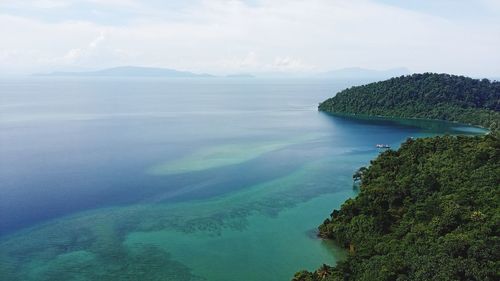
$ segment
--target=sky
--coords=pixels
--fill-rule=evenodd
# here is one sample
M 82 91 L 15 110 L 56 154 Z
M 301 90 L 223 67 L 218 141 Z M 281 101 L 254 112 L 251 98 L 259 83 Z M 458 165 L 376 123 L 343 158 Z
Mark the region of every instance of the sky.
M 247 73 L 276 73 L 309 74 L 349 67 L 359 67 L 373 69 L 407 68 L 413 72 L 444 72 L 479 77 L 500 77 L 500 0 L 240 0 L 139 0 L 0 0 L 0 74 L 27 74 L 40 72 L 90 70 L 127 65 L 161 67 L 216 74 Z

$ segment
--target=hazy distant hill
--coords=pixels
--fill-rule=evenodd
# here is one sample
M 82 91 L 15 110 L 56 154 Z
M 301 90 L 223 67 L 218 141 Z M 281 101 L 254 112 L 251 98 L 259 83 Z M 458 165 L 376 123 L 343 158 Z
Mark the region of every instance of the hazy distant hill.
M 367 69 L 356 67 L 346 68 L 321 73 L 317 76 L 323 77 L 343 79 L 361 78 L 362 79 L 384 79 L 397 76 L 406 75 L 412 73 L 408 69 L 404 68 L 396 68 L 385 70 L 377 70 Z
M 198 74 L 190 72 L 163 68 L 148 67 L 126 66 L 122 66 L 95 71 L 77 72 L 54 72 L 46 74 L 36 74 L 43 76 L 71 76 L 88 77 L 90 76 L 95 77 L 99 76 L 108 77 L 176 77 L 214 77 L 213 75 L 207 74 Z
M 225 76 L 225 77 L 230 78 L 255 78 L 255 76 L 251 74 L 245 73 L 241 73 L 239 74 L 230 74 Z

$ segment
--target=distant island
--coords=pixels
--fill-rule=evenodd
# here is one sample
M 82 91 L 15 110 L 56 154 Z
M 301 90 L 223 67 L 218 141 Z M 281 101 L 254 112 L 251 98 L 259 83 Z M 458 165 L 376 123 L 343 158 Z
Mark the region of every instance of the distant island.
M 225 76 L 225 77 L 230 78 L 255 78 L 255 76 L 251 74 L 245 73 L 241 73 L 239 74 L 230 74 Z
M 319 236 L 333 240 L 348 251 L 348 257 L 333 267 L 325 264 L 314 272 L 300 271 L 295 274 L 293 281 L 401 280 L 500 280 L 500 240 L 499 233 L 500 217 L 500 141 L 498 129 L 498 119 L 500 108 L 500 83 L 443 74 L 426 73 L 400 77 L 381 82 L 348 89 L 320 104 L 319 109 L 330 113 L 376 115 L 411 118 L 424 118 L 463 122 L 490 128 L 490 134 L 474 137 L 448 136 L 407 140 L 397 151 L 387 150 L 379 155 L 368 168 L 361 167 L 353 177 L 360 180 L 358 196 L 345 202 L 339 210 L 334 210 L 319 228 Z
M 378 70 L 368 69 L 357 67 L 349 67 L 320 73 L 316 76 L 323 78 L 346 79 L 386 79 L 397 76 L 406 75 L 411 73 L 408 69 L 403 67 L 384 70 Z
M 44 74 L 36 74 L 36 76 L 63 76 L 86 77 L 163 77 L 168 78 L 209 77 L 215 77 L 214 75 L 206 74 L 205 73 L 199 74 L 186 71 L 180 71 L 172 69 L 151 67 L 125 66 L 110 68 L 105 69 L 96 71 L 72 72 L 55 72 Z

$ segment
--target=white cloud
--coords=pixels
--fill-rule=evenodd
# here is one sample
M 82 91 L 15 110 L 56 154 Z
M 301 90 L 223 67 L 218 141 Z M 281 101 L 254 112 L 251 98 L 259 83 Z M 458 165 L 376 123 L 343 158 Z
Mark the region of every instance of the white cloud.
M 6 7 L 29 8 L 36 8 L 47 9 L 56 8 L 69 7 L 76 4 L 83 3 L 89 3 L 94 4 L 100 6 L 125 7 L 134 7 L 132 8 L 142 7 L 140 1 L 130 0 L 23 0 L 19 1 L 5 0 L 0 0 L 0 5 Z
M 252 51 L 249 51 L 244 57 L 240 58 L 234 57 L 229 59 L 225 59 L 220 62 L 220 66 L 221 65 L 226 68 L 235 69 L 252 70 L 258 67 L 262 64 L 259 60 L 259 59 L 256 53 Z
M 3 39 L 0 44 L 0 71 L 28 72 L 43 69 L 49 70 L 69 66 L 94 68 L 130 64 L 160 66 L 212 73 L 290 71 L 318 71 L 351 66 L 360 66 L 370 68 L 387 68 L 405 66 L 415 71 L 438 71 L 480 75 L 491 75 L 500 73 L 500 55 L 496 50 L 500 43 L 500 20 L 491 21 L 463 22 L 434 16 L 368 1 L 317 0 L 305 1 L 263 0 L 254 5 L 248 5 L 241 1 L 206 0 L 176 10 L 156 8 L 135 1 L 97 0 L 86 0 L 95 2 L 96 6 L 109 5 L 120 5 L 134 15 L 125 25 L 98 23 L 90 20 L 46 22 L 26 17 L 0 14 L 0 33 Z M 22 54 L 24 58 L 20 60 L 12 59 Z
M 63 61 L 67 62 L 68 63 L 73 63 L 85 57 L 91 56 L 96 50 L 101 42 L 105 40 L 105 36 L 104 32 L 101 32 L 99 36 L 90 42 L 86 47 L 82 48 L 78 48 L 72 49 L 66 53 L 63 57 Z
M 480 1 L 487 9 L 491 9 L 497 12 L 500 12 L 500 1 L 496 0 L 480 0 Z
M 32 5 L 37 8 L 41 8 L 46 9 L 55 8 L 66 7 L 69 5 L 68 1 L 58 0 L 36 0 L 35 2 L 34 0 Z
M 274 69 L 285 72 L 290 71 L 304 71 L 309 70 L 313 67 L 306 66 L 300 59 L 293 58 L 286 56 L 288 57 L 279 57 L 275 58 L 274 62 L 271 67 Z
M 100 5 L 113 6 L 121 6 L 130 7 L 134 8 L 141 7 L 140 1 L 128 0 L 85 0 L 88 2 Z

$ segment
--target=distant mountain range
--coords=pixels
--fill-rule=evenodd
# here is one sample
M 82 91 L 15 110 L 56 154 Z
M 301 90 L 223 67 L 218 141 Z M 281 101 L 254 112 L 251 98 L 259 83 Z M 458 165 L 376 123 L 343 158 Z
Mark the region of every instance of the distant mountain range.
M 127 66 L 122 66 L 93 71 L 59 71 L 34 75 L 39 76 L 55 76 L 88 77 L 153 77 L 176 78 L 198 78 L 203 77 L 207 78 L 214 77 L 239 78 L 255 78 L 254 74 L 242 73 L 231 74 L 224 76 L 220 76 L 204 73 L 195 73 L 187 71 L 181 71 L 173 69 L 153 67 Z M 405 68 L 396 68 L 385 70 L 375 70 L 356 67 L 345 68 L 316 74 L 312 76 L 302 74 L 286 73 L 263 73 L 258 77 L 278 77 L 282 78 L 293 77 L 314 77 L 340 79 L 386 79 L 392 77 L 410 74 L 411 72 Z
M 64 76 L 87 77 L 99 77 L 97 76 L 106 77 L 167 77 L 171 78 L 194 77 L 216 77 L 213 75 L 207 74 L 205 73 L 199 74 L 186 71 L 180 71 L 172 69 L 162 68 L 149 67 L 127 66 L 123 66 L 119 67 L 110 68 L 96 71 L 72 72 L 55 72 L 44 74 L 35 74 L 38 76 Z
M 356 67 L 350 68 L 344 68 L 336 70 L 320 73 L 317 76 L 324 78 L 328 78 L 349 79 L 353 78 L 372 79 L 382 79 L 394 77 L 411 74 L 411 72 L 406 68 L 400 67 L 402 68 L 395 68 L 384 70 L 377 70 L 367 69 Z

